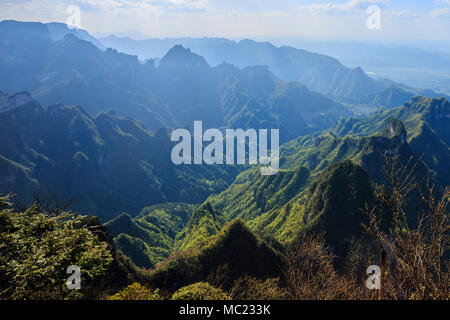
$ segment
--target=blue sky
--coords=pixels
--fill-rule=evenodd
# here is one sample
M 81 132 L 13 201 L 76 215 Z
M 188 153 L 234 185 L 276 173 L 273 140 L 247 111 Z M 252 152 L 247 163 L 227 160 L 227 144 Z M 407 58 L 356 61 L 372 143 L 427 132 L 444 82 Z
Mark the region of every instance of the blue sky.
M 429 39 L 450 41 L 450 0 L 339 0 L 335 1 L 325 0 L 0 0 L 0 19 L 10 19 L 48 22 L 53 21 L 66 22 L 68 18 L 67 7 L 75 4 L 81 8 L 81 27 L 94 34 L 117 33 L 124 34 L 128 33 L 139 34 L 143 37 L 216 36 L 239 39 L 244 38 L 268 39 L 281 38 L 304 38 L 322 40 L 363 40 L 368 41 Z M 381 10 L 381 30 L 371 30 L 367 28 L 366 21 L 369 16 L 366 10 L 371 5 L 377 5 Z

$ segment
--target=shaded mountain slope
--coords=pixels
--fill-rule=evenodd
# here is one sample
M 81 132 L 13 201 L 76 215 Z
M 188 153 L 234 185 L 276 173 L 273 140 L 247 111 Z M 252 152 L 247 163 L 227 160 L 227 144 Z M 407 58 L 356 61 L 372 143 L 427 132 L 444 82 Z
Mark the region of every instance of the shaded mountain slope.
M 217 271 L 219 267 L 227 265 L 227 272 L 226 279 L 229 281 L 223 285 L 226 287 L 230 287 L 233 281 L 246 274 L 260 279 L 264 279 L 281 275 L 281 254 L 249 230 L 241 220 L 235 220 L 226 225 L 217 235 L 210 239 L 209 243 L 201 249 L 193 251 L 189 253 L 181 253 L 172 257 L 166 261 L 157 269 L 150 274 L 149 279 L 149 284 L 155 288 L 159 288 L 163 287 L 170 291 L 174 291 L 183 286 L 200 281 L 209 275 Z
M 309 195 L 309 200 L 305 210 L 304 222 L 309 226 L 318 231 L 325 231 L 325 238 L 327 242 L 338 255 L 342 254 L 346 244 L 349 244 L 352 238 L 358 238 L 363 235 L 363 230 L 361 226 L 363 222 L 367 223 L 366 218 L 360 211 L 366 204 L 373 205 L 375 202 L 374 191 L 369 177 L 366 172 L 361 166 L 354 165 L 349 159 L 329 166 L 318 179 L 311 184 L 308 191 Z
M 2 181 L 0 185 L 2 192 L 16 192 L 23 201 L 30 201 L 33 192 L 41 190 L 59 194 L 62 198 L 73 197 L 77 204 L 77 208 L 105 218 L 114 216 L 125 211 L 135 215 L 144 206 L 170 201 L 201 202 L 212 192 L 224 189 L 233 179 L 237 169 L 235 167 L 174 165 L 171 161 L 171 150 L 173 145 L 166 131 L 161 130 L 153 134 L 139 121 L 104 112 L 94 117 L 90 116 L 79 106 L 52 105 L 45 109 L 38 103 L 30 98 L 31 102 L 0 113 L 0 133 L 3 141 L 0 147 Z

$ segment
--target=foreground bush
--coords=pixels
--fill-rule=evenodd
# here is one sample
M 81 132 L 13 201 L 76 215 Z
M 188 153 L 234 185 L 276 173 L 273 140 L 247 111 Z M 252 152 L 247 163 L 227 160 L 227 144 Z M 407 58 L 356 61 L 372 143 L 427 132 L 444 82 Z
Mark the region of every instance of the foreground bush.
M 235 281 L 230 293 L 233 300 L 283 300 L 288 298 L 286 289 L 281 287 L 279 278 L 273 278 L 262 280 L 247 276 L 245 276 Z
M 160 300 L 161 296 L 159 295 L 158 291 L 153 292 L 148 289 L 137 282 L 130 285 L 121 291 L 108 298 L 108 300 Z
M 232 300 L 226 293 L 221 290 L 216 288 L 205 282 L 200 282 L 181 288 L 172 295 L 172 300 Z
M 48 299 L 66 299 L 83 298 L 86 292 L 92 291 L 94 281 L 105 275 L 112 261 L 111 255 L 107 247 L 107 243 L 101 241 L 94 235 L 86 224 L 87 218 L 73 214 L 64 210 L 44 208 L 40 203 L 36 202 L 29 208 L 21 210 L 13 210 L 9 197 L 0 197 L 0 298 L 7 299 L 29 299 L 33 300 Z M 65 284 L 69 276 L 66 272 L 70 265 L 78 266 L 81 270 L 81 290 L 69 290 Z

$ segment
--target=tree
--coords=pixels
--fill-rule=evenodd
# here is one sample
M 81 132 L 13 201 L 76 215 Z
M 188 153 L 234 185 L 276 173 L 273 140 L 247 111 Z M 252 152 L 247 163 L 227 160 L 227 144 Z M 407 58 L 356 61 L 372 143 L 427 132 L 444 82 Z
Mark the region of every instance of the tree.
M 181 288 L 174 293 L 171 300 L 232 300 L 228 295 L 220 289 L 214 287 L 208 283 L 204 282 L 198 282 Z
M 448 249 L 450 225 L 449 223 L 448 204 L 450 197 L 450 188 L 446 187 L 440 199 L 436 199 L 434 187 L 427 182 L 423 193 L 413 174 L 416 166 L 410 161 L 404 165 L 400 165 L 398 155 L 390 155 L 385 153 L 384 160 L 383 172 L 389 184 L 387 188 L 380 188 L 376 196 L 392 212 L 392 221 L 388 230 L 384 232 L 379 218 L 376 213 L 376 206 L 371 208 L 366 206 L 363 211 L 369 218 L 370 222 L 364 226 L 366 231 L 378 242 L 381 249 L 382 262 L 381 268 L 382 272 L 380 299 L 449 299 L 449 253 Z M 421 205 L 417 217 L 417 221 L 414 225 L 410 225 L 406 208 L 408 196 L 415 188 L 419 189 L 421 197 Z
M 281 300 L 286 299 L 287 295 L 286 290 L 280 286 L 280 278 L 270 278 L 262 280 L 252 277 L 246 275 L 236 280 L 235 279 L 233 286 L 230 291 L 230 294 L 233 300 Z
M 318 234 L 304 233 L 295 245 L 286 252 L 284 259 L 284 279 L 286 284 L 287 298 L 297 300 L 334 300 L 365 299 L 370 298 L 370 292 L 359 283 L 356 278 L 354 272 L 349 272 L 346 274 L 339 274 L 335 269 L 333 264 L 335 257 L 326 245 L 323 234 Z
M 11 196 L 0 196 L 0 279 L 0 297 L 8 299 L 69 299 L 82 298 L 93 281 L 105 274 L 112 260 L 111 255 L 107 248 L 107 243 L 101 241 L 86 227 L 87 218 L 67 211 L 53 210 L 44 210 L 39 202 L 35 202 L 28 208 L 15 211 L 12 207 Z M 65 272 L 70 265 L 77 265 L 81 270 L 81 290 L 68 290 L 66 283 L 67 279 L 70 275 Z
M 108 300 L 160 300 L 163 298 L 159 295 L 159 291 L 157 290 L 153 292 L 147 288 L 136 282 L 130 285 L 121 291 L 108 298 Z

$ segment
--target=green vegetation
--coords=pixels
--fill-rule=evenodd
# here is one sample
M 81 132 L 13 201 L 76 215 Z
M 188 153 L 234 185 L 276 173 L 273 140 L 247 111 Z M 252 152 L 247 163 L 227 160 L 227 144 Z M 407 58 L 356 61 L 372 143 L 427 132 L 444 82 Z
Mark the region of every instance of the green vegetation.
M 173 295 L 171 299 L 174 300 L 232 300 L 226 293 L 219 289 L 212 286 L 208 283 L 202 282 L 198 282 L 187 286 L 183 287 L 177 290 Z
M 444 98 L 428 98 L 420 96 L 414 96 L 410 102 L 407 102 L 400 106 L 389 110 L 382 109 L 366 118 L 359 119 L 357 118 L 342 119 L 332 128 L 328 131 L 335 135 L 342 137 L 346 135 L 357 136 L 367 136 L 375 134 L 383 130 L 385 126 L 386 122 L 389 118 L 397 118 L 403 122 L 408 133 L 408 142 L 416 134 L 421 122 L 426 122 L 439 136 L 445 143 L 449 144 L 449 127 L 445 125 L 448 120 L 447 116 L 450 109 L 450 103 Z
M 218 233 L 221 229 L 225 222 L 224 218 L 221 214 L 214 210 L 210 204 L 207 202 L 200 206 L 193 212 L 192 216 L 186 226 L 177 236 L 176 241 L 177 239 L 176 248 L 178 250 L 185 251 L 194 248 L 201 248 L 208 244 L 209 239 L 208 238 Z
M 403 123 L 407 132 L 406 139 L 413 153 L 418 157 L 422 156 L 422 161 L 427 168 L 441 186 L 446 186 L 450 184 L 450 153 L 449 149 L 450 141 L 450 130 L 448 124 L 448 116 L 450 113 L 450 103 L 444 98 L 435 99 L 417 96 L 409 102 L 400 107 L 389 110 L 382 110 L 365 119 L 350 119 L 342 120 L 334 127 L 329 131 L 333 134 L 342 137 L 347 135 L 356 136 L 365 136 L 374 134 L 383 130 L 388 120 L 394 118 L 401 120 Z
M 278 249 L 296 240 L 298 235 L 308 230 L 325 231 L 327 244 L 337 252 L 345 251 L 350 240 L 361 236 L 362 230 L 360 226 L 363 221 L 360 210 L 366 203 L 371 205 L 377 203 L 374 194 L 378 185 L 387 184 L 382 172 L 384 161 L 383 154 L 398 154 L 400 163 L 410 167 L 414 164 L 420 187 L 424 189 L 428 175 L 440 190 L 449 183 L 450 155 L 448 146 L 438 133 L 446 134 L 444 122 L 450 106 L 446 100 L 440 99 L 414 98 L 412 102 L 398 108 L 382 111 L 366 119 L 342 121 L 327 133 L 319 135 L 300 137 L 281 146 L 281 170 L 275 176 L 260 176 L 258 168 L 254 167 L 240 173 L 232 184 L 223 192 L 210 196 L 206 202 L 193 211 L 192 216 L 180 223 L 171 246 L 159 246 L 165 253 L 164 258 L 177 251 L 195 250 L 206 246 L 228 221 L 238 218 L 243 220 L 253 232 Z M 414 222 L 420 197 L 419 190 L 410 193 L 409 221 Z M 149 254 L 145 245 L 136 243 L 135 247 L 142 252 L 140 256 L 150 255 L 154 265 L 164 259 L 154 254 Z M 147 243 L 153 243 L 157 237 L 153 235 L 151 241 L 140 238 Z M 380 207 L 378 214 L 385 216 L 384 209 Z M 134 237 L 133 232 L 123 229 L 125 233 Z
M 283 145 L 281 152 L 282 171 L 272 177 L 260 177 L 256 169 L 250 169 L 240 174 L 229 188 L 220 194 L 211 196 L 207 201 L 217 210 L 229 219 L 237 217 L 244 219 L 252 229 L 262 235 L 267 234 L 273 235 L 277 240 L 286 243 L 294 240 L 299 233 L 319 223 L 318 216 L 330 220 L 330 227 L 342 229 L 339 234 L 328 239 L 331 245 L 336 245 L 334 238 L 344 239 L 359 235 L 358 221 L 359 209 L 366 201 L 371 202 L 373 197 L 371 181 L 383 182 L 379 172 L 382 162 L 379 151 L 394 150 L 399 146 L 406 160 L 412 153 L 406 144 L 402 146 L 400 136 L 385 137 L 337 138 L 327 134 L 319 137 L 300 138 Z M 337 226 L 330 215 L 334 215 L 340 219 Z M 348 223 L 348 229 L 341 226 Z
M 14 211 L 8 197 L 0 197 L 0 272 L 1 276 L 0 289 L 0 297 L 8 299 L 70 299 L 82 297 L 82 293 L 75 290 L 70 291 L 66 286 L 67 275 L 66 270 L 70 265 L 75 265 L 81 268 L 82 280 L 81 284 L 86 288 L 92 287 L 96 280 L 106 274 L 112 262 L 112 257 L 106 242 L 102 242 L 89 230 L 85 217 L 62 212 L 44 211 L 35 203 L 29 208 L 22 211 Z
M 361 214 L 360 209 L 366 205 L 375 203 L 374 192 L 369 178 L 366 172 L 359 166 L 354 165 L 351 161 L 347 160 L 329 166 L 320 177 L 309 186 L 309 200 L 306 208 L 305 223 L 312 228 L 318 231 L 326 231 L 325 237 L 326 243 L 333 247 L 336 254 L 341 255 L 345 253 L 343 246 L 351 241 L 352 238 L 361 238 L 363 231 L 361 224 L 364 218 Z
M 436 191 L 448 184 L 449 150 L 446 143 L 439 134 L 446 135 L 445 126 L 442 122 L 449 110 L 448 101 L 440 99 L 414 98 L 412 102 L 398 108 L 381 111 L 366 119 L 356 119 L 340 122 L 328 132 L 318 135 L 300 137 L 281 146 L 281 170 L 275 176 L 261 176 L 256 166 L 241 172 L 225 191 L 211 196 L 197 208 L 191 207 L 190 214 L 181 216 L 172 204 L 167 207 L 164 226 L 171 226 L 162 230 L 159 225 L 148 227 L 143 219 L 148 213 L 159 211 L 149 209 L 135 219 L 123 214 L 106 225 L 114 235 L 116 245 L 137 264 L 149 268 L 157 268 L 151 275 L 162 287 L 175 288 L 185 281 L 201 281 L 215 269 L 211 267 L 206 268 L 199 258 L 214 241 L 226 224 L 236 218 L 241 219 L 264 243 L 280 252 L 297 241 L 302 234 L 309 232 L 325 232 L 324 241 L 337 256 L 345 255 L 353 239 L 365 237 L 361 224 L 368 221 L 360 212 L 366 204 L 377 206 L 377 213 L 385 222 L 390 220 L 387 208 L 379 203 L 374 194 L 387 182 L 382 173 L 386 154 L 397 154 L 402 165 L 409 168 L 414 166 L 419 186 L 425 190 L 428 175 L 436 185 Z M 408 220 L 413 224 L 416 219 L 420 194 L 417 188 L 409 196 Z M 161 273 L 178 280 L 163 282 Z M 213 265 L 218 268 L 221 264 L 214 261 Z M 340 266 L 344 261 L 339 258 L 337 262 Z M 230 263 L 224 259 L 223 265 Z
M 444 99 L 414 98 L 412 102 L 398 108 L 381 112 L 366 119 L 343 121 L 329 132 L 321 135 L 301 137 L 284 144 L 281 148 L 281 169 L 277 175 L 266 177 L 260 176 L 257 168 L 251 168 L 239 174 L 233 183 L 222 193 L 210 196 L 206 202 L 214 214 L 203 214 L 201 220 L 197 217 L 193 228 L 191 223 L 176 239 L 184 239 L 184 249 L 191 247 L 196 243 L 190 239 L 201 239 L 200 244 L 205 242 L 205 236 L 212 236 L 219 229 L 221 221 L 229 221 L 235 218 L 243 219 L 251 229 L 270 242 L 271 238 L 282 243 L 287 244 L 295 240 L 299 233 L 310 229 L 327 231 L 326 239 L 328 244 L 336 250 L 354 237 L 358 237 L 362 234 L 360 208 L 367 204 L 374 204 L 376 200 L 374 194 L 375 184 L 385 184 L 386 180 L 381 173 L 384 161 L 383 153 L 398 154 L 401 165 L 410 166 L 414 164 L 419 184 L 424 189 L 427 175 L 431 177 L 439 189 L 449 184 L 450 155 L 448 146 L 438 133 L 446 135 L 445 127 L 442 123 L 450 110 L 450 104 Z M 421 197 L 416 189 L 410 196 L 409 203 L 417 203 Z M 411 205 L 409 220 L 414 221 L 418 207 Z M 404 120 L 411 132 L 408 132 L 400 119 Z M 351 135 L 347 135 L 351 123 Z M 384 215 L 381 208 L 379 214 Z
M 117 248 L 130 257 L 137 266 L 147 268 L 153 268 L 158 263 L 168 257 L 172 253 L 176 246 L 175 238 L 182 230 L 190 218 L 195 207 L 194 205 L 183 203 L 165 203 L 167 204 L 145 207 L 137 217 L 133 218 L 129 215 L 124 213 L 106 223 L 105 226 L 114 238 L 114 242 Z
M 136 282 L 130 285 L 121 291 L 109 297 L 108 300 L 134 300 L 132 301 L 139 300 L 161 300 L 162 298 L 157 291 L 153 292 L 148 289 L 144 287 L 139 283 Z
M 173 292 L 182 287 L 196 282 L 203 281 L 208 277 L 213 277 L 220 269 L 224 278 L 223 287 L 229 289 L 233 281 L 246 274 L 262 279 L 279 276 L 281 272 L 281 253 L 250 231 L 241 220 L 234 220 L 226 225 L 218 234 L 210 238 L 208 244 L 201 248 L 187 252 L 177 252 L 167 259 L 155 270 L 150 273 L 148 283 L 156 288 L 163 288 L 169 292 Z

